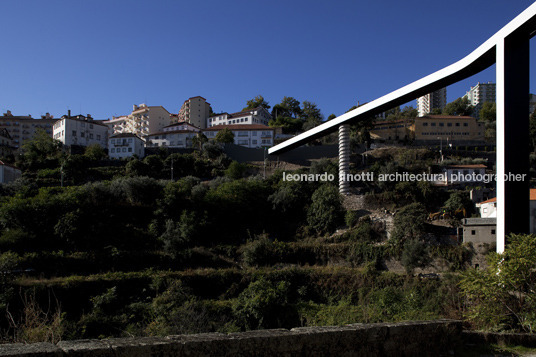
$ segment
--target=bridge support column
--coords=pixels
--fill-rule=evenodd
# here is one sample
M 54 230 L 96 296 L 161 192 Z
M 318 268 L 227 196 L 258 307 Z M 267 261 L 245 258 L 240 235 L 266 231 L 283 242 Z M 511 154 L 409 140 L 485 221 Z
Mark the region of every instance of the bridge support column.
M 497 227 L 496 231 L 497 243 L 497 252 L 504 252 L 506 242 L 505 235 L 512 233 L 529 233 L 530 216 L 529 179 L 529 97 L 529 36 L 525 34 L 518 34 L 514 33 L 503 39 L 500 39 L 496 46 L 496 93 L 497 115 L 496 121 L 497 157 L 496 169 L 497 177 Z M 513 181 L 511 174 L 526 174 L 524 181 Z
M 350 172 L 349 168 L 350 162 L 350 128 L 349 124 L 344 124 L 339 126 L 339 190 L 340 194 L 345 195 L 349 195 L 349 181 L 345 180 L 345 179 Z

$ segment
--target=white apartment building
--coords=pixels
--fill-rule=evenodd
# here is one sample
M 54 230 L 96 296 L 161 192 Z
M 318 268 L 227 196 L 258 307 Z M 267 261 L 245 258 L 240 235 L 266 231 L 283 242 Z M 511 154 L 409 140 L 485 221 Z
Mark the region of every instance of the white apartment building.
M 227 113 L 222 113 L 208 118 L 206 124 L 206 128 L 218 125 L 250 124 L 258 124 L 267 126 L 269 122 L 272 118 L 269 112 L 263 107 L 257 107 L 257 108 L 250 110 L 229 114 Z
M 105 124 L 109 127 L 109 131 L 112 135 L 117 134 L 123 133 L 126 129 L 127 123 L 129 116 L 127 115 L 122 115 L 124 116 L 115 117 L 115 116 L 110 119 L 103 122 Z
M 152 133 L 161 131 L 163 127 L 171 124 L 170 114 L 163 106 L 148 106 L 145 104 L 134 105 L 131 114 L 126 116 L 114 117 L 110 120 L 103 122 L 113 130 L 113 134 L 126 133 L 130 133 L 135 134 L 142 138 Z
M 108 140 L 109 156 L 111 158 L 118 159 L 130 157 L 136 155 L 140 158 L 145 157 L 145 142 L 141 138 L 134 134 L 128 133 L 122 133 L 110 136 Z
M 107 148 L 108 132 L 108 126 L 101 121 L 96 121 L 92 119 L 90 115 L 86 116 L 81 115 L 73 116 L 67 115 L 56 121 L 53 127 L 53 138 L 61 141 L 64 145 L 69 146 L 77 145 L 78 146 L 88 146 L 92 144 L 99 144 L 102 148 Z
M 209 140 L 213 140 L 219 131 L 227 128 L 233 132 L 234 136 L 234 144 L 237 145 L 252 148 L 270 147 L 274 145 L 274 129 L 261 124 L 234 124 L 230 125 L 218 125 L 202 130 Z
M 184 122 L 189 123 L 195 126 L 203 129 L 206 128 L 206 120 L 210 115 L 211 109 L 210 103 L 206 102 L 206 99 L 200 96 L 195 96 L 197 97 L 192 97 L 185 101 L 181 107 L 177 116 L 178 122 Z
M 14 116 L 9 109 L 0 118 L 0 130 L 4 128 L 7 130 L 12 139 L 12 146 L 14 151 L 18 151 L 26 141 L 33 139 L 37 130 L 41 129 L 51 136 L 53 135 L 53 128 L 54 122 L 58 119 L 54 119 L 48 112 L 39 119 L 34 118 L 30 115 L 26 116 Z
M 159 147 L 182 148 L 191 148 L 193 139 L 197 134 L 197 132 L 189 130 L 170 130 L 152 134 L 146 137 L 146 147 Z
M 441 110 L 446 107 L 447 101 L 447 92 L 446 88 L 442 88 L 437 91 L 430 93 L 418 98 L 417 101 L 418 116 L 420 117 L 431 113 L 432 109 L 436 108 Z
M 467 98 L 470 104 L 474 106 L 474 115 L 477 119 L 479 116 L 479 112 L 482 108 L 483 103 L 488 102 L 496 102 L 496 84 L 490 82 L 486 83 L 482 83 L 478 82 L 475 86 L 472 86 L 468 92 L 467 91 L 463 98 Z

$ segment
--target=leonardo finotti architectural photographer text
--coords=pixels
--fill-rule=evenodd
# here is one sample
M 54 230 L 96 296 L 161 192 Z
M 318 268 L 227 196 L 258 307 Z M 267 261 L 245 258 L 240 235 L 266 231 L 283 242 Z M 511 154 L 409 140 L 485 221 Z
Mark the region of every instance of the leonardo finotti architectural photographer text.
M 497 174 L 486 174 L 472 173 L 468 174 L 458 173 L 453 174 L 439 173 L 435 174 L 425 173 L 416 174 L 407 172 L 386 174 L 378 174 L 376 179 L 374 172 L 363 172 L 358 174 L 342 174 L 337 177 L 341 181 L 357 182 L 362 181 L 370 182 L 377 181 L 389 182 L 387 181 L 402 182 L 413 182 L 417 181 L 440 182 L 444 182 L 448 181 L 453 183 L 470 182 L 479 182 L 488 183 L 497 181 Z M 283 172 L 283 181 L 319 182 L 331 182 L 336 180 L 336 175 L 325 172 L 321 174 L 297 174 Z M 504 181 L 525 181 L 527 174 L 519 174 L 509 173 L 504 175 Z

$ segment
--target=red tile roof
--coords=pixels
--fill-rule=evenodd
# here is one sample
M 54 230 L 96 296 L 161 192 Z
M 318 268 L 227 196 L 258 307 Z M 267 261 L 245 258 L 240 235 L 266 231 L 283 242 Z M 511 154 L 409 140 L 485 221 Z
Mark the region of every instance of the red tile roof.
M 532 189 L 531 187 L 530 192 L 530 201 L 536 201 L 536 189 Z M 490 199 L 489 199 L 485 201 L 478 203 L 479 205 L 487 203 L 496 202 L 497 200 L 497 198 L 495 197 Z
M 205 131 L 216 131 L 221 130 L 225 128 L 227 128 L 231 130 L 274 130 L 274 128 L 260 124 L 232 124 L 230 125 L 218 125 L 205 129 L 202 130 Z
M 152 136 L 169 134 L 182 133 L 190 133 L 196 135 L 199 133 L 194 131 L 188 130 L 173 130 L 171 131 L 164 131 L 152 133 L 146 136 L 148 136 L 148 137 Z

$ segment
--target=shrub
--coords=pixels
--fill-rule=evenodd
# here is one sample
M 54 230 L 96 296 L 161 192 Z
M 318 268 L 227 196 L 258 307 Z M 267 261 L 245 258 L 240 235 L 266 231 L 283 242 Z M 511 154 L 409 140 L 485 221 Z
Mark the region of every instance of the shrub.
M 420 268 L 424 267 L 430 263 L 431 259 L 425 243 L 415 239 L 410 239 L 405 242 L 401 258 L 401 263 L 405 268 L 407 273 L 411 274 L 415 268 L 421 267 Z
M 358 223 L 359 219 L 357 212 L 351 210 L 347 210 L 345 216 L 345 222 L 348 227 L 353 227 Z
M 489 266 L 486 270 L 469 269 L 464 272 L 460 283 L 462 298 L 466 300 L 467 310 L 466 316 L 476 327 L 490 330 L 507 329 L 514 329 L 532 333 L 536 332 L 536 275 L 534 271 L 536 264 L 536 240 L 534 235 L 511 235 L 507 238 L 509 243 L 504 253 L 491 253 L 489 260 Z
M 340 195 L 336 187 L 328 184 L 324 184 L 315 191 L 312 197 L 312 203 L 307 212 L 307 222 L 311 228 L 320 234 L 323 234 L 333 232 L 341 222 L 342 214 L 342 204 Z
M 283 327 L 289 328 L 295 326 L 297 314 L 295 309 L 288 303 L 287 299 L 289 287 L 289 283 L 284 281 L 277 283 L 273 283 L 263 278 L 253 282 L 241 293 L 233 304 L 233 311 L 239 323 L 246 329 L 261 329 Z

